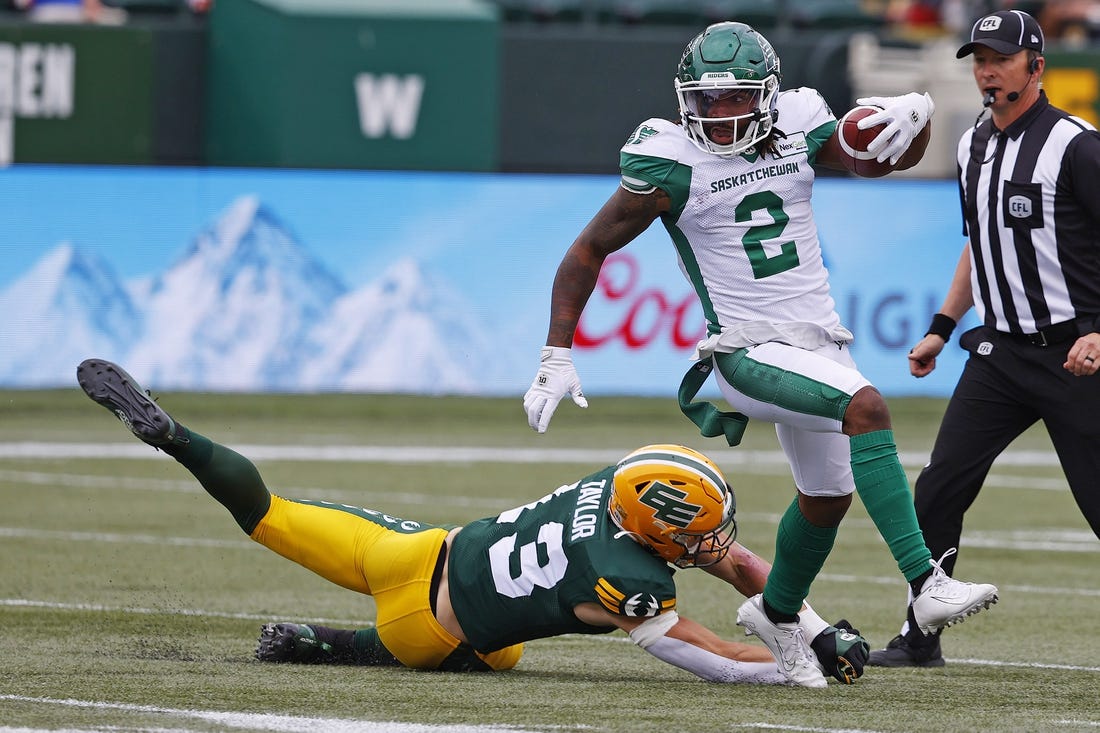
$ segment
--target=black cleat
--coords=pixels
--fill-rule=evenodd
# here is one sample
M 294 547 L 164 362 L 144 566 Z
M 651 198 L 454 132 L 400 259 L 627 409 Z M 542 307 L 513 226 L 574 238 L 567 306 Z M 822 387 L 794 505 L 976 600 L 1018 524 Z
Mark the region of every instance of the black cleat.
M 942 655 L 939 634 L 927 638 L 927 644 L 919 645 L 910 644 L 905 636 L 899 635 L 893 638 L 887 645 L 885 649 L 872 651 L 866 664 L 868 666 L 893 667 L 945 667 L 945 661 Z
M 147 444 L 158 447 L 174 444 L 185 444 L 189 442 L 186 432 L 177 430 L 177 424 L 129 374 L 119 366 L 109 361 L 98 359 L 87 359 L 77 367 L 77 379 L 82 389 L 90 398 L 110 411 L 137 437 Z
M 266 662 L 315 664 L 333 661 L 333 651 L 331 646 L 318 640 L 313 629 L 309 625 L 282 622 L 263 624 L 255 653 L 255 659 Z

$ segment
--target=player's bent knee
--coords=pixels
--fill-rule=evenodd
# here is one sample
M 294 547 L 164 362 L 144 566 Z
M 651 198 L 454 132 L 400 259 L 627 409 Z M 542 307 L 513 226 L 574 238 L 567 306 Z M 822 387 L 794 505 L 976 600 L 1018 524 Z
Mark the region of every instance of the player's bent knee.
M 867 386 L 860 389 L 852 398 L 845 412 L 843 422 L 843 432 L 850 436 L 881 430 L 891 429 L 891 420 L 888 405 L 879 391 L 874 386 Z

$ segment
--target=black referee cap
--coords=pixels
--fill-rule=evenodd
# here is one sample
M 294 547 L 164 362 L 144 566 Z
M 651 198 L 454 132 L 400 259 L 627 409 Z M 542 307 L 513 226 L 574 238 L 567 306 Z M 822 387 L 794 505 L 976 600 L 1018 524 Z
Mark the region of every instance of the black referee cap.
M 959 48 L 956 54 L 957 58 L 962 58 L 972 53 L 976 45 L 984 45 L 1001 54 L 1012 55 L 1024 49 L 1034 50 L 1041 54 L 1044 49 L 1044 39 L 1042 31 L 1036 20 L 1026 12 L 1015 10 L 1002 10 L 981 18 L 973 25 L 970 36 L 970 41 Z

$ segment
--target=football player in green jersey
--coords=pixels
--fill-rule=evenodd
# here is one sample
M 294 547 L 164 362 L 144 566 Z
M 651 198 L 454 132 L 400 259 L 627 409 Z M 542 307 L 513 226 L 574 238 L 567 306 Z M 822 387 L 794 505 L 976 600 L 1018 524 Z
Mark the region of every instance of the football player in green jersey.
M 680 445 L 650 445 L 633 452 L 622 460 L 532 502 L 462 526 L 437 526 L 391 516 L 379 511 L 320 501 L 290 500 L 270 493 L 252 461 L 174 421 L 118 364 L 90 358 L 77 367 L 78 383 L 89 397 L 112 412 L 141 440 L 167 453 L 185 467 L 253 540 L 343 587 L 375 597 L 377 624 L 369 629 L 343 630 L 305 624 L 267 624 L 262 630 L 257 655 L 261 660 L 369 664 L 458 671 L 511 669 L 519 662 L 525 641 L 568 633 L 601 634 L 620 629 L 652 655 L 710 681 L 825 686 L 824 671 L 847 683 L 861 675 L 868 643 L 845 621 L 831 627 L 806 605 L 792 633 L 805 637 L 820 656 L 812 671 L 796 679 L 780 669 L 792 661 L 777 658 L 765 647 L 724 640 L 704 626 L 678 614 L 673 568 L 701 567 L 747 594 L 759 592 L 767 577 L 768 565 L 736 542 L 735 496 L 718 467 L 702 454 Z
M 674 78 L 681 120 L 646 119 L 620 149 L 621 184 L 565 253 L 553 283 L 549 329 L 537 374 L 523 401 L 531 428 L 544 433 L 559 402 L 568 394 L 580 407 L 588 406 L 570 353 L 577 326 L 607 257 L 627 245 L 659 218 L 673 241 L 681 269 L 698 295 L 709 330 L 680 389 L 680 405 L 706 435 L 723 435 L 735 446 L 749 418 L 774 423 L 798 490 L 778 529 L 774 564 L 762 593 L 740 607 L 737 621 L 765 641 L 779 660 L 794 659 L 789 674 L 813 676 L 813 653 L 803 638 L 795 634 L 801 606 L 832 548 L 839 525 L 857 491 L 912 590 L 914 623 L 927 633 L 951 625 L 997 601 L 997 590 L 993 585 L 964 583 L 949 577 L 932 558 L 918 525 L 908 482 L 898 457 L 886 400 L 858 370 L 848 348 L 853 336 L 840 322 L 830 291 L 811 205 L 815 165 L 845 170 L 834 114 L 817 91 L 806 88 L 781 90 L 780 59 L 766 39 L 746 24 L 728 22 L 711 25 L 687 45 Z M 857 101 L 883 108 L 859 122 L 861 129 L 886 124 L 866 149 L 899 169 L 916 165 L 926 149 L 933 106 L 929 95 L 915 92 L 898 97 L 870 97 Z M 709 404 L 692 401 L 711 372 L 734 413 L 719 413 Z

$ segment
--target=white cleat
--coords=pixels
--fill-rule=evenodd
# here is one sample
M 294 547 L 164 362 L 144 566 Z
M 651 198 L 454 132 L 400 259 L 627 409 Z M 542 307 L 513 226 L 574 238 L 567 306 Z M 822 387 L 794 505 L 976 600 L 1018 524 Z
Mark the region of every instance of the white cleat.
M 991 606 L 999 600 L 998 591 L 995 585 L 971 583 L 953 579 L 942 570 L 941 565 L 944 559 L 955 553 L 957 549 L 951 548 L 938 561 L 932 561 L 933 569 L 932 575 L 925 581 L 920 592 L 912 602 L 913 617 L 921 631 L 927 635 L 962 621 L 967 617 Z
M 746 635 L 756 635 L 763 641 L 775 656 L 779 670 L 791 684 L 814 688 L 823 688 L 827 686 L 827 682 L 805 637 L 802 628 L 796 623 L 773 623 L 764 612 L 762 594 L 757 594 L 744 602 L 738 610 L 736 623 L 746 629 Z

